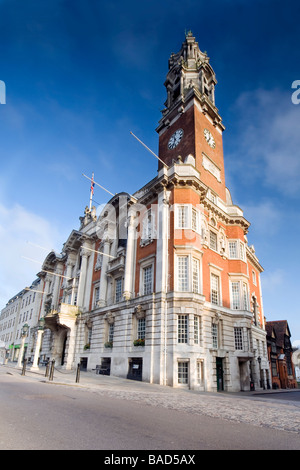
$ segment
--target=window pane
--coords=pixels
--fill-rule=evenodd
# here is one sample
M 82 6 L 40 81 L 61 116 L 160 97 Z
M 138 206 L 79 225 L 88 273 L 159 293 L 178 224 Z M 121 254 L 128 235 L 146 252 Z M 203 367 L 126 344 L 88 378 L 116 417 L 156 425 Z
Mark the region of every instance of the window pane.
M 243 306 L 244 310 L 249 310 L 249 301 L 247 284 L 243 283 Z
M 218 329 L 217 324 L 212 323 L 212 347 L 214 348 L 218 348 Z
M 152 215 L 151 210 L 152 209 L 148 210 L 144 217 L 143 221 L 142 234 L 142 240 L 147 241 L 147 240 L 151 240 L 153 235 L 152 232 Z
M 152 265 L 151 265 L 143 269 L 143 283 L 144 295 L 147 295 L 152 293 Z
M 113 342 L 114 330 L 114 325 L 113 323 L 109 325 L 109 329 L 108 340 L 109 342 Z
M 197 231 L 198 231 L 199 227 L 199 216 L 198 211 L 194 208 L 192 208 L 192 230 Z
M 237 258 L 237 242 L 235 241 L 230 241 L 229 244 L 229 257 L 232 258 Z
M 199 344 L 200 328 L 200 318 L 197 316 L 195 316 L 194 319 L 194 342 L 195 344 Z
M 210 248 L 216 251 L 217 251 L 217 237 L 216 233 L 215 233 L 211 231 L 210 232 Z
M 115 300 L 116 302 L 120 302 L 122 299 L 122 278 L 117 278 L 115 282 Z
M 192 269 L 193 267 L 193 292 L 195 293 L 199 293 L 199 260 L 193 258 L 192 262 L 193 264 Z
M 232 308 L 235 309 L 240 309 L 240 283 L 238 282 L 232 282 Z
M 220 304 L 219 303 L 219 277 L 213 274 L 211 274 L 211 302 L 216 305 Z
M 142 319 L 138 319 L 138 329 L 137 333 L 138 339 L 145 339 L 145 331 L 146 323 L 145 318 L 140 318 Z
M 177 258 L 178 262 L 178 290 L 181 291 L 188 291 L 188 257 L 186 256 L 182 256 L 184 257 L 179 257 Z
M 240 327 L 235 327 L 234 329 L 235 345 L 235 349 L 238 350 L 243 350 L 243 343 L 242 332 L 242 328 Z
M 188 362 L 178 362 L 178 383 L 184 384 L 188 384 Z
M 178 228 L 188 228 L 188 206 L 177 206 L 178 222 Z
M 178 343 L 187 343 L 188 337 L 188 319 L 187 315 L 178 315 Z

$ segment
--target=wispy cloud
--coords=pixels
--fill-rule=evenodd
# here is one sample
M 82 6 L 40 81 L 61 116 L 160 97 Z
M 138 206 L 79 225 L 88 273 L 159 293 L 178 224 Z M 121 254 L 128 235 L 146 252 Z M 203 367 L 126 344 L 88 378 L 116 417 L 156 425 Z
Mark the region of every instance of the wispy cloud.
M 47 219 L 36 214 L 17 204 L 12 207 L 7 207 L 0 203 L 0 250 L 1 264 L 2 268 L 0 272 L 0 301 L 2 306 L 14 295 L 35 279 L 37 273 L 40 269 L 48 249 L 61 249 L 62 236 L 59 232 L 58 227 L 54 227 Z M 37 261 L 36 263 L 24 258 L 28 258 Z
M 265 199 L 256 204 L 248 205 L 243 205 L 243 209 L 245 218 L 250 221 L 256 234 L 269 236 L 277 232 L 280 227 L 282 216 L 281 211 L 275 203 L 270 200 Z
M 289 89 L 285 92 L 277 89 L 270 90 L 258 89 L 241 94 L 234 107 L 233 111 L 239 125 L 235 149 L 232 154 L 236 171 L 252 182 L 256 181 L 285 195 L 294 197 L 300 192 L 300 106 L 293 105 L 291 101 L 291 93 Z

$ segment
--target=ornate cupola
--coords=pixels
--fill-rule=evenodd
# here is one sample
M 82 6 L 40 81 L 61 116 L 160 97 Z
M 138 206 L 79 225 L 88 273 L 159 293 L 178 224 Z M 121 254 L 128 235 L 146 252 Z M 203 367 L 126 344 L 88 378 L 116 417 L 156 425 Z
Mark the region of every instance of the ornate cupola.
M 182 46 L 181 50 L 176 54 L 172 53 L 169 62 L 169 71 L 165 82 L 165 86 L 167 90 L 167 100 L 165 105 L 168 110 L 185 98 L 191 89 L 195 89 L 201 95 L 205 94 L 212 104 L 215 105 L 214 91 L 214 87 L 217 82 L 214 72 L 209 63 L 209 59 L 206 53 L 201 51 L 193 35 L 190 31 L 186 36 L 186 39 Z

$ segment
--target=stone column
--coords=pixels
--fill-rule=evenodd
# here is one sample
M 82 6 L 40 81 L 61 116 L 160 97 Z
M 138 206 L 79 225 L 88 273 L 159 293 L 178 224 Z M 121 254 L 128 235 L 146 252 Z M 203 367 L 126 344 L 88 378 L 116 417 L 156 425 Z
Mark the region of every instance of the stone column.
M 52 308 L 56 311 L 58 307 L 59 293 L 61 282 L 62 277 L 61 276 L 63 270 L 61 265 L 58 265 L 56 269 L 56 272 L 53 274 L 54 278 L 54 285 L 52 303 Z
M 157 232 L 157 250 L 156 273 L 156 285 L 155 292 L 167 292 L 168 284 L 168 248 L 169 226 L 169 204 L 168 199 L 169 195 L 165 188 L 158 196 Z
M 41 345 L 43 333 L 43 331 L 42 329 L 38 329 L 37 334 L 37 338 L 35 348 L 34 359 L 33 364 L 31 368 L 31 370 L 39 370 L 38 366 L 38 362 Z
M 45 314 L 45 305 L 46 297 L 49 292 L 49 284 L 50 282 L 48 277 L 47 276 L 49 275 L 46 275 L 45 280 L 44 290 L 42 295 L 43 295 L 42 301 L 41 314 L 43 317 Z
M 124 290 L 123 295 L 126 300 L 128 300 L 132 297 L 133 289 L 133 268 L 134 254 L 135 232 L 135 218 L 133 213 L 129 213 L 128 222 L 127 246 L 126 253 L 125 267 L 124 286 Z
M 24 353 L 25 343 L 25 342 L 27 335 L 22 335 L 20 351 L 19 350 L 19 354 L 17 366 L 19 368 L 23 367 L 22 366 L 22 361 Z
M 68 342 L 68 348 L 66 352 L 66 358 L 65 363 L 63 367 L 64 368 L 68 370 L 72 369 L 73 365 L 75 365 L 74 363 L 74 359 L 76 340 L 76 334 L 77 330 L 76 321 L 74 320 L 73 324 L 69 324 L 71 323 L 69 321 Z
M 84 306 L 83 305 L 84 295 L 86 279 L 87 269 L 87 259 L 89 254 L 87 250 L 85 250 L 83 246 L 81 252 L 81 254 L 82 259 L 81 260 L 81 265 L 79 281 L 78 287 L 77 300 L 77 305 L 79 308 Z
M 103 252 L 102 259 L 101 272 L 100 281 L 99 302 L 99 306 L 102 307 L 106 305 L 107 287 L 108 280 L 107 279 L 107 269 L 110 257 L 106 255 L 110 255 L 110 242 L 109 238 L 105 235 L 105 237 L 103 240 Z

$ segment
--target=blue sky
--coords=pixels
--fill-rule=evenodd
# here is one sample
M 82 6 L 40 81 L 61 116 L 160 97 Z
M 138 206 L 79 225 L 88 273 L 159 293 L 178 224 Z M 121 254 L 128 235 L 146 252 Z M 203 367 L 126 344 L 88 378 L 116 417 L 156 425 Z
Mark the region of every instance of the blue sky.
M 89 201 L 89 182 L 82 175 L 95 173 L 95 179 L 113 193 L 124 191 L 132 193 L 156 175 L 158 162 L 130 135 L 130 130 L 149 146 L 154 152 L 158 152 L 158 137 L 155 131 L 166 97 L 164 84 L 170 53 L 179 51 L 186 31 L 192 30 L 202 51 L 207 51 L 217 77 L 216 104 L 225 124 L 224 145 L 226 180 L 235 204 L 241 207 L 251 224 L 248 238 L 265 270 L 262 279 L 265 316 L 270 320 L 288 319 L 293 341 L 300 340 L 300 314 L 296 294 L 300 288 L 298 269 L 299 256 L 300 150 L 300 106 L 292 103 L 292 81 L 300 79 L 299 17 L 300 5 L 297 1 L 244 0 L 184 0 L 145 1 L 51 0 L 0 0 L 0 79 L 6 83 L 6 105 L 0 105 L 0 308 L 19 290 L 32 281 L 41 266 L 25 259 L 30 258 L 41 262 L 47 253 L 44 248 L 60 251 L 71 230 L 79 228 L 79 219 Z M 100 204 L 108 201 L 109 195 L 96 186 L 95 201 Z

